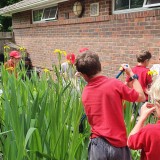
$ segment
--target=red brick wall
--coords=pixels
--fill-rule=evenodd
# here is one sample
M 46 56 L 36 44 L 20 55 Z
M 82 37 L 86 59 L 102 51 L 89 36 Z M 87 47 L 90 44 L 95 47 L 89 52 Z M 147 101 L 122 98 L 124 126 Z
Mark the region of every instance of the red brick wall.
M 73 4 L 76 0 L 69 0 L 71 1 L 59 4 L 58 20 L 53 22 L 49 22 L 43 23 L 32 24 L 31 17 L 31 11 L 22 12 L 13 15 L 13 25 L 15 36 L 16 43 L 25 47 L 26 47 L 31 56 L 32 61 L 35 66 L 39 66 L 44 67 L 51 68 L 52 64 L 56 62 L 56 58 L 53 52 L 57 48 L 78 54 L 78 50 L 82 47 L 87 47 L 92 50 L 99 54 L 100 56 L 105 74 L 109 76 L 115 76 L 118 71 L 119 67 L 121 63 L 128 63 L 132 66 L 136 64 L 135 54 L 142 49 L 149 49 L 153 54 L 153 59 L 152 63 L 158 63 L 159 50 L 160 42 L 160 10 L 154 10 L 139 12 L 115 15 L 111 15 L 111 4 L 110 0 L 99 0 L 100 6 L 100 15 L 97 17 L 89 17 L 89 8 L 90 0 L 84 0 L 85 6 L 85 11 L 82 17 L 78 18 L 73 14 L 72 9 Z M 65 13 L 69 13 L 69 19 L 65 19 Z M 95 0 L 91 1 L 94 2 L 98 2 Z

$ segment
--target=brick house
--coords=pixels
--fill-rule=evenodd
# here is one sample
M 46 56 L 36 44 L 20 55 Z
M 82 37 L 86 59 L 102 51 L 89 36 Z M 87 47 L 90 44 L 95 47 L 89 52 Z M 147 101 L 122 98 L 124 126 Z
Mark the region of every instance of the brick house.
M 25 47 L 30 54 L 34 66 L 45 68 L 51 68 L 52 64 L 56 62 L 56 58 L 53 52 L 56 49 L 60 49 L 78 54 L 79 48 L 86 47 L 94 51 L 100 55 L 105 74 L 111 76 L 115 76 L 121 63 L 128 63 L 132 66 L 136 64 L 135 54 L 142 49 L 149 49 L 153 54 L 153 59 L 152 63 L 158 63 L 159 52 L 160 48 L 160 7 L 160 0 L 131 0 L 106 0 L 79 0 L 80 4 L 75 0 L 24 0 L 1 9 L 0 10 L 0 15 L 7 16 L 12 16 L 13 24 L 13 29 L 15 37 L 15 42 L 20 45 Z M 72 6 L 77 7 L 77 11 L 74 9 L 75 13 Z M 78 9 L 82 7 L 82 12 Z M 81 13 L 77 16 L 77 12 Z M 77 4 L 80 6 L 75 6 Z

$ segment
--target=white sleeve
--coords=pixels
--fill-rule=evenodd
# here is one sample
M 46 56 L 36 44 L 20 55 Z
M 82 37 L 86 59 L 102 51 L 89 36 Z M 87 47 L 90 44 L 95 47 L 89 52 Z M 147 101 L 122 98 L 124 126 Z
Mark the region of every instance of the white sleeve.
M 68 63 L 65 62 L 61 64 L 61 73 L 63 73 L 67 71 L 68 67 Z

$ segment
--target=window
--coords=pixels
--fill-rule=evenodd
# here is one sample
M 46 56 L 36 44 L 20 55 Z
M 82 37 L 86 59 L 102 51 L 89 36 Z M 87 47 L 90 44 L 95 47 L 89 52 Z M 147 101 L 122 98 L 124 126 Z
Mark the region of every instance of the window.
M 41 21 L 41 18 L 43 13 L 43 9 L 39 10 L 37 10 L 33 11 L 33 21 Z
M 120 10 L 131 9 L 143 7 L 143 4 L 144 0 L 114 0 L 115 4 L 114 2 L 114 9 L 115 11 Z
M 155 7 L 160 6 L 160 0 L 113 0 L 113 11 L 125 11 L 129 10 L 130 12 L 131 8 L 133 10 L 142 10 L 146 9 L 143 7 Z
M 153 7 L 160 6 L 160 0 L 144 0 L 144 4 L 143 7 Z
M 33 11 L 33 21 L 35 22 L 42 21 L 53 20 L 57 19 L 57 15 L 58 7 L 56 6 L 48 8 L 47 8 L 36 10 Z

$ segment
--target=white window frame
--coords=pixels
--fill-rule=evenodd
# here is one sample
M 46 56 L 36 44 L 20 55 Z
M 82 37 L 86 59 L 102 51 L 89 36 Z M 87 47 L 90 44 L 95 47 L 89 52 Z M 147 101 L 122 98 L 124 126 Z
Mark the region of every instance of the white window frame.
M 151 3 L 150 5 L 145 5 L 144 4 L 146 4 L 147 0 L 144 0 L 144 1 L 143 5 L 143 6 L 139 8 L 128 9 L 120 10 L 116 10 L 116 12 L 114 6 L 115 8 L 115 0 L 112 0 L 112 13 L 114 14 L 118 14 L 127 13 L 136 12 L 150 10 L 159 9 L 160 7 L 154 8 L 150 8 L 148 7 L 150 6 L 151 7 Z M 158 6 L 157 5 L 157 4 L 154 4 L 152 7 Z
M 143 7 L 155 7 L 160 6 L 160 3 L 151 4 L 147 4 L 147 1 L 149 0 L 144 0 Z
M 44 22 L 52 20 L 57 20 L 58 6 L 59 5 L 55 5 L 53 6 L 46 7 L 44 8 L 40 8 L 32 10 L 32 21 L 33 23 L 37 23 Z M 45 9 L 52 8 L 53 7 L 57 7 L 57 9 L 55 13 L 55 16 L 51 18 L 45 18 L 47 19 L 43 18 L 45 10 Z M 33 14 L 34 16 L 34 11 L 38 11 L 36 10 L 43 10 L 42 13 L 41 19 L 38 21 L 34 21 L 34 17 Z
M 44 21 L 49 20 L 53 20 L 57 19 L 57 18 L 58 6 L 53 6 L 51 7 L 50 7 L 43 9 L 43 13 L 41 19 L 42 20 L 46 20 Z M 45 18 L 47 19 L 43 18 L 45 10 L 45 9 L 52 8 L 54 7 L 57 7 L 56 9 L 55 16 L 56 17 L 50 18 Z

